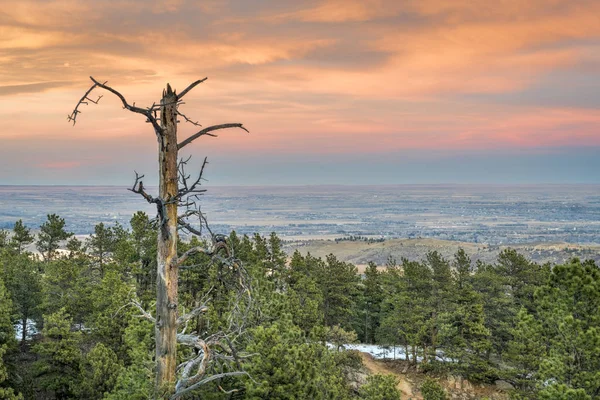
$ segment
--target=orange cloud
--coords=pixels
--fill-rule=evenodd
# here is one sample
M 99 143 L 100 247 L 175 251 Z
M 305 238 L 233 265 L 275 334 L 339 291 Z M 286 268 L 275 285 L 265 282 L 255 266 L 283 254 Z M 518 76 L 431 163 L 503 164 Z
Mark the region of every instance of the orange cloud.
M 424 0 L 403 2 L 378 0 L 266 1 L 250 6 L 244 2 L 203 2 L 199 5 L 179 0 L 143 2 L 130 0 L 116 4 L 111 1 L 37 1 L 23 0 L 0 13 L 0 81 L 2 140 L 68 138 L 67 147 L 89 139 L 116 140 L 146 137 L 152 147 L 151 128 L 141 119 L 122 110 L 117 100 L 106 95 L 100 104 L 85 107 L 76 128 L 69 127 L 64 119 L 89 84 L 88 75 L 107 81 L 139 106 L 155 103 L 167 81 L 180 90 L 193 80 L 209 75 L 209 80 L 187 97 L 184 112 L 204 125 L 241 121 L 251 129 L 251 136 L 229 132 L 195 147 L 203 151 L 224 152 L 324 153 L 381 152 L 412 148 L 463 149 L 477 150 L 502 147 L 599 146 L 598 97 L 593 94 L 599 80 L 600 2 L 548 0 L 490 2 L 483 0 Z M 181 124 L 182 136 L 193 133 L 194 126 Z M 133 139 L 124 144 L 135 151 Z M 581 96 L 565 95 L 581 90 Z

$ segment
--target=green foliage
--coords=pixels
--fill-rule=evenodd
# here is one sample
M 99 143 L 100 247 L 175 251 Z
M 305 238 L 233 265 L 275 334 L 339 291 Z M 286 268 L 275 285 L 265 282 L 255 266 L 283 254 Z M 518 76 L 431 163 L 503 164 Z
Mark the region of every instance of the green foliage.
M 584 389 L 574 389 L 565 384 L 552 384 L 540 391 L 539 396 L 539 400 L 591 400 L 594 398 L 592 396 L 586 393 Z
M 115 386 L 121 367 L 116 354 L 112 350 L 101 343 L 97 343 L 82 360 L 80 369 L 81 373 L 81 384 L 77 391 L 78 398 L 93 400 L 103 398 L 105 393 L 108 393 Z
M 448 289 L 452 293 L 447 297 L 448 305 L 442 319 L 441 335 L 445 353 L 449 357 L 457 361 L 456 367 L 461 374 L 474 381 L 484 381 L 490 379 L 489 364 L 486 356 L 491 347 L 491 333 L 485 325 L 485 316 L 482 296 L 473 289 L 471 272 L 471 260 L 461 248 L 455 256 L 451 285 Z
M 583 389 L 589 396 L 596 396 L 600 391 L 600 269 L 592 262 L 582 263 L 578 260 L 573 260 L 568 264 L 554 267 L 547 284 L 536 291 L 536 299 L 538 316 L 544 323 L 544 334 L 549 345 L 548 355 L 541 361 L 539 372 L 541 380 L 565 384 L 574 389 Z
M 494 265 L 478 263 L 474 267 L 465 251 L 459 249 L 451 263 L 434 252 L 425 255 L 423 262 L 402 260 L 400 267 L 391 259 L 382 273 L 371 262 L 361 277 L 354 266 L 330 255 L 323 259 L 295 252 L 288 264 L 279 238 L 274 234 L 266 238 L 259 235 L 238 237 L 233 231 L 228 238 L 236 257 L 243 262 L 252 283 L 250 303 L 242 298 L 238 309 L 249 308 L 242 335 L 235 338 L 238 354 L 254 354 L 242 362 L 252 379 L 227 378 L 210 383 L 193 394 L 206 399 L 228 399 L 218 388 L 239 390 L 234 396 L 251 399 L 345 399 L 353 396 L 345 379 L 362 364 L 356 353 L 334 350 L 355 341 L 404 346 L 414 363 L 423 358 L 422 369 L 452 372 L 474 381 L 492 381 L 500 377 L 516 386 L 513 398 L 566 399 L 593 399 L 600 391 L 600 273 L 595 263 L 575 261 L 552 268 L 535 264 L 510 249 L 502 252 Z M 28 343 L 35 343 L 33 350 L 39 357 L 33 369 L 25 360 L 17 367 L 37 374 L 33 380 L 23 372 L 18 388 L 28 397 L 111 399 L 146 399 L 153 396 L 153 324 L 134 316 L 139 312 L 126 304 L 137 298 L 148 311 L 153 309 L 156 275 L 156 226 L 144 213 L 136 213 L 131 220 L 131 232 L 118 225 L 110 228 L 98 223 L 86 249 L 64 229 L 64 219 L 50 214 L 37 243 L 47 262 L 38 262 L 23 251 L 32 236 L 19 220 L 10 239 L 0 237 L 0 283 L 0 398 L 16 398 L 13 362 L 18 359 L 12 324 L 35 320 L 43 330 L 37 339 L 24 342 L 22 360 L 30 359 Z M 208 300 L 208 311 L 189 321 L 187 329 L 207 336 L 225 329 L 238 317 L 231 311 L 240 279 L 229 265 L 212 261 L 203 253 L 190 257 L 180 275 L 178 307 L 181 315 Z M 399 397 L 392 376 L 372 376 L 356 396 L 366 399 L 394 399 Z M 422 391 L 426 399 L 448 398 L 434 380 L 425 381 Z M 55 257 L 59 242 L 68 239 L 69 256 Z M 199 239 L 178 243 L 181 251 L 203 244 Z M 435 353 L 441 352 L 453 361 L 436 362 Z M 181 362 L 192 354 L 187 351 L 179 352 Z
M 350 329 L 355 307 L 355 297 L 358 293 L 358 277 L 356 273 L 356 267 L 351 264 L 340 261 L 332 254 L 326 257 L 326 263 L 318 263 L 317 278 L 322 291 L 323 299 L 322 307 L 324 318 L 324 323 L 326 326 L 341 325 L 342 327 Z
M 364 273 L 363 285 L 360 302 L 360 317 L 357 321 L 357 331 L 361 333 L 361 341 L 364 343 L 375 343 L 375 336 L 380 324 L 380 319 L 381 305 L 383 298 L 381 275 L 375 263 L 371 262 L 367 266 Z M 362 317 L 364 314 L 364 324 Z
M 34 237 L 32 236 L 29 228 L 25 227 L 21 219 L 19 219 L 15 224 L 13 228 L 13 235 L 10 241 L 10 246 L 19 254 L 24 251 L 24 247 L 34 242 Z
M 99 284 L 92 286 L 89 296 L 90 300 L 88 307 L 89 313 L 85 319 L 86 326 L 90 328 L 95 340 L 100 341 L 116 353 L 124 353 L 124 346 L 123 337 L 130 315 L 135 313 L 131 306 L 125 307 L 131 300 L 134 289 L 124 278 L 118 271 L 110 270 L 105 273 L 103 280 Z
M 348 397 L 349 393 L 344 384 L 341 369 L 336 363 L 331 351 L 321 344 L 307 341 L 299 328 L 295 327 L 290 321 L 281 320 L 268 327 L 259 326 L 251 332 L 251 339 L 246 349 L 248 353 L 257 354 L 245 364 L 246 371 L 254 378 L 246 382 L 246 399 L 343 399 Z
M 154 332 L 152 324 L 148 321 L 131 316 L 123 336 L 127 355 L 127 362 L 125 366 L 119 370 L 115 385 L 112 391 L 104 396 L 104 400 L 146 400 L 152 397 L 154 380 L 153 373 L 153 345 L 154 341 L 153 334 Z
M 70 238 L 74 234 L 65 230 L 65 220 L 57 215 L 55 214 L 48 214 L 46 222 L 40 226 L 40 231 L 36 245 L 43 257 L 45 261 L 50 261 L 54 259 L 56 250 L 59 248 L 59 243 Z
M 27 321 L 30 319 L 39 320 L 41 316 L 40 311 L 40 304 L 42 300 L 42 286 L 41 281 L 42 277 L 40 273 L 39 262 L 34 260 L 26 254 L 10 254 L 6 253 L 0 260 L 0 264 L 3 264 L 4 276 L 4 280 L 7 288 L 11 296 L 12 303 L 14 308 L 14 315 L 21 325 L 23 345 L 27 334 Z
M 33 351 L 38 354 L 40 358 L 35 365 L 35 370 L 39 386 L 59 399 L 73 398 L 78 389 L 79 384 L 81 353 L 80 349 L 81 339 L 81 333 L 72 331 L 72 320 L 63 308 L 52 314 L 44 317 L 45 323 L 43 331 L 44 340 L 34 346 Z
M 3 229 L 0 229 L 0 250 L 4 249 L 8 247 L 9 241 L 8 237 L 9 237 L 8 233 L 9 232 Z
M 449 398 L 444 389 L 437 381 L 431 378 L 427 377 L 420 387 L 421 393 L 424 400 L 448 400 Z
M 319 268 L 322 268 L 322 261 L 310 256 L 302 257 L 299 252 L 295 252 L 292 257 L 289 268 L 287 285 L 288 289 L 286 293 L 287 301 L 286 311 L 292 316 L 294 324 L 298 326 L 306 333 L 310 332 L 314 327 L 322 324 L 324 319 L 323 308 L 323 293 L 321 285 L 319 281 Z
M 401 400 L 401 394 L 397 388 L 397 379 L 392 375 L 385 375 L 375 374 L 367 377 L 367 383 L 360 388 L 359 397 L 366 400 Z
M 99 275 L 101 279 L 104 275 L 106 264 L 109 260 L 108 259 L 112 254 L 115 249 L 116 241 L 115 233 L 113 231 L 109 226 L 108 228 L 102 223 L 100 223 L 95 226 L 95 233 L 91 235 L 87 241 L 87 244 L 90 254 L 93 258 L 93 264 Z
M 77 257 L 73 258 L 63 258 L 45 263 L 45 270 L 44 279 L 42 283 L 44 299 L 42 306 L 44 313 L 50 314 L 62 309 L 73 318 L 76 324 L 80 324 L 84 322 L 86 316 L 90 311 L 90 297 L 92 290 L 92 282 L 86 258 Z
M 23 398 L 20 395 L 16 394 L 12 388 L 6 386 L 9 377 L 8 370 L 6 363 L 8 353 L 15 348 L 14 329 L 11 320 L 12 306 L 11 302 L 1 277 L 0 278 L 0 399 L 14 400 Z

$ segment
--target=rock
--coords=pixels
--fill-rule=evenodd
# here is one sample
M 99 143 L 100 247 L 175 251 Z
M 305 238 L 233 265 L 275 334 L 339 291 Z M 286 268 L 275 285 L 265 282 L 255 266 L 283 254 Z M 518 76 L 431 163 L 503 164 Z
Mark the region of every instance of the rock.
M 455 387 L 457 389 L 462 389 L 463 380 L 462 376 L 456 376 L 456 380 Z
M 506 391 L 513 390 L 515 389 L 514 386 L 510 383 L 506 381 L 502 380 L 496 380 L 495 383 L 496 388 L 499 390 Z
M 462 389 L 468 391 L 472 391 L 474 390 L 473 385 L 466 379 L 462 381 Z
M 456 381 L 453 375 L 448 375 L 447 379 L 448 383 L 448 386 L 453 387 L 455 386 L 455 383 Z
M 404 374 L 406 374 L 408 370 L 409 366 L 407 365 L 405 365 L 404 368 L 403 368 L 401 373 Z

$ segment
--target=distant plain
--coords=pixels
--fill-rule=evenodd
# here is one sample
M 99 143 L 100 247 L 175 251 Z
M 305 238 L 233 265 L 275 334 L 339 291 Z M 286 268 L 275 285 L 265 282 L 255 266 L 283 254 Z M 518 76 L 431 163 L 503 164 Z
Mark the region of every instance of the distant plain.
M 600 185 L 396 185 L 374 186 L 294 186 L 242 187 L 210 186 L 203 199 L 202 207 L 214 231 L 225 233 L 234 230 L 241 234 L 275 232 L 286 241 L 300 243 L 307 241 L 361 236 L 376 239 L 413 239 L 426 238 L 476 244 L 475 248 L 485 245 L 496 246 L 510 245 L 568 243 L 595 247 L 600 244 Z M 97 223 L 120 223 L 128 227 L 131 216 L 139 209 L 154 217 L 156 209 L 123 187 L 75 186 L 0 186 L 0 228 L 9 229 L 18 218 L 35 230 L 50 212 L 66 218 L 68 229 L 79 235 L 89 235 Z

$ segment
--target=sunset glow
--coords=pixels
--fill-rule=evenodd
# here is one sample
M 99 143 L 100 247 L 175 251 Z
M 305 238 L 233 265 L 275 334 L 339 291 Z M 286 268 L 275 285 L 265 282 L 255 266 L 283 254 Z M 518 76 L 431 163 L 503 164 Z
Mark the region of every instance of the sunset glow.
M 506 1 L 458 0 L 380 1 L 376 0 L 252 1 L 32 1 L 22 0 L 0 10 L 0 118 L 4 124 L 0 134 L 0 183 L 83 183 L 128 184 L 135 169 L 155 170 L 155 135 L 141 117 L 122 110 L 118 101 L 107 94 L 98 105 L 87 105 L 74 128 L 65 119 L 90 84 L 89 76 L 106 81 L 138 105 L 147 107 L 158 100 L 166 82 L 181 90 L 194 79 L 210 78 L 188 95 L 182 110 L 203 125 L 242 121 L 251 133 L 232 131 L 194 143 L 189 149 L 198 158 L 208 155 L 212 161 L 211 182 L 225 184 L 261 184 L 285 181 L 273 171 L 289 171 L 289 183 L 346 183 L 352 180 L 337 173 L 321 179 L 319 171 L 308 166 L 305 174 L 298 171 L 303 163 L 319 165 L 351 165 L 358 159 L 367 170 L 370 163 L 400 167 L 406 159 L 420 154 L 435 165 L 443 160 L 456 164 L 463 157 L 483 157 L 500 153 L 533 159 L 549 154 L 586 161 L 579 167 L 592 166 L 590 153 L 600 149 L 600 2 L 559 0 Z M 591 175 L 574 174 L 560 179 L 599 182 Z M 395 182 L 393 176 L 373 183 L 401 183 L 410 180 L 400 174 Z M 194 133 L 194 126 L 182 123 L 180 137 Z M 556 175 L 552 170 L 535 178 L 551 182 Z M 436 181 L 434 171 L 422 179 Z M 366 175 L 355 183 L 369 183 Z M 473 176 L 470 180 L 485 181 L 484 177 Z M 440 181 L 453 180 L 440 173 Z M 497 179 L 510 182 L 510 175 Z

